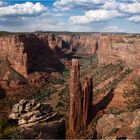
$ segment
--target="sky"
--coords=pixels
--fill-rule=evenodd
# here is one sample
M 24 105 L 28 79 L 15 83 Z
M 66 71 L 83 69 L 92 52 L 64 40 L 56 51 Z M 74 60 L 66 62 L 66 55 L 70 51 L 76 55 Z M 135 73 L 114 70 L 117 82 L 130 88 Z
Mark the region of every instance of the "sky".
M 140 33 L 140 0 L 0 0 L 0 31 L 23 32 L 46 31 L 60 31 L 81 32 L 121 32 L 136 33 Z

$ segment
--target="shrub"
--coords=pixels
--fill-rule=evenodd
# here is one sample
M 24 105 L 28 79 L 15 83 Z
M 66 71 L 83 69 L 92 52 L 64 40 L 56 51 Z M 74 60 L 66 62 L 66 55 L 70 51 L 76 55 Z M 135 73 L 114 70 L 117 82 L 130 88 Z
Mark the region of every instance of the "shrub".
M 60 101 L 58 102 L 56 107 L 64 106 L 62 105 L 64 104 Z
M 0 139 L 19 139 L 20 137 L 19 130 L 17 128 L 10 125 L 7 120 L 0 120 Z
M 109 136 L 115 133 L 120 129 L 118 128 L 112 128 L 109 133 Z
M 110 113 L 116 115 L 118 115 L 122 112 L 119 108 L 113 107 L 109 109 Z
M 0 120 L 0 133 L 3 133 L 5 129 L 8 125 L 8 124 L 7 120 L 2 120 L 4 119 Z
M 140 125 L 138 125 L 135 129 L 134 127 L 134 131 L 133 129 L 134 134 L 136 137 L 136 138 L 140 139 Z
M 127 99 L 126 104 L 127 102 L 127 107 L 129 111 L 133 111 L 140 108 L 140 78 L 133 84 L 135 84 L 135 88 L 132 89 L 128 91 L 129 90 L 125 90 L 124 93 L 124 98 L 126 98 Z

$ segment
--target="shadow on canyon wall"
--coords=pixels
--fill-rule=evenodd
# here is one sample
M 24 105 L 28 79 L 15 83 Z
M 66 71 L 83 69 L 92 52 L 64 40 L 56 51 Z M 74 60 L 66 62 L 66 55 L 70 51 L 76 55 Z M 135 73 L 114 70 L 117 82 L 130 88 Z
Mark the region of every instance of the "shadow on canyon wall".
M 61 71 L 65 69 L 65 67 L 63 63 L 60 60 L 49 46 L 47 40 L 45 41 L 39 38 L 38 36 L 34 35 L 27 36 L 25 35 L 20 35 L 20 38 L 22 42 L 24 42 L 25 51 L 27 54 L 27 61 L 28 73 L 37 72 L 45 72 L 50 70 L 55 71 Z

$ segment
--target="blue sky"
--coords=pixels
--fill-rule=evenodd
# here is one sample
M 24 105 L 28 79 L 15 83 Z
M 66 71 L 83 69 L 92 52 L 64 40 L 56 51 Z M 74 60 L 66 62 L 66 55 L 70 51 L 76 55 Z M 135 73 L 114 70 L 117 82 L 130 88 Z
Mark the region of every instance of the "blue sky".
M 41 30 L 44 31 L 57 31 L 90 32 L 121 32 L 140 33 L 140 0 L 28 0 L 30 1 L 24 0 L 0 0 L 0 30 L 3 31 L 25 32 L 27 31 L 29 32 Z

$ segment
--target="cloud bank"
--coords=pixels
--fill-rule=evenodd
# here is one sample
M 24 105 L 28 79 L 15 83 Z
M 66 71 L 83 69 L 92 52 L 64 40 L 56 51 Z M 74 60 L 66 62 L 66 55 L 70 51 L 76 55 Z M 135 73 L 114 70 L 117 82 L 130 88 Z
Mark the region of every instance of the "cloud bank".
M 0 30 L 21 31 L 27 31 L 44 30 L 48 31 L 52 30 L 59 31 L 107 31 L 105 30 L 112 31 L 122 31 L 123 28 L 125 29 L 123 31 L 129 31 L 134 32 L 138 30 L 140 33 L 140 29 L 137 28 L 140 23 L 140 0 L 56 0 L 53 2 L 42 1 L 38 2 L 26 2 L 25 0 L 19 3 L 13 1 L 11 5 L 8 0 L 0 0 Z

